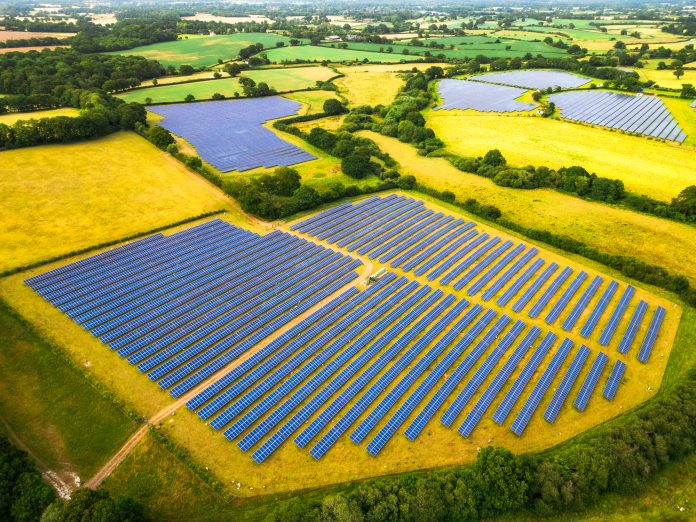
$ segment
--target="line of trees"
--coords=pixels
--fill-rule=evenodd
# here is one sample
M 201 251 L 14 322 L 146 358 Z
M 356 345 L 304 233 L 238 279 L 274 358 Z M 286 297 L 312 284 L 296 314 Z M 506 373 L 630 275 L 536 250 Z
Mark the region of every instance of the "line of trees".
M 26 39 L 17 39 L 2 41 L 0 41 L 0 48 L 17 48 L 43 46 L 60 45 L 65 45 L 69 43 L 69 39 L 65 38 L 60 38 L 48 36 L 42 37 L 34 37 Z
M 623 416 L 607 426 L 597 428 L 588 434 L 542 454 L 515 456 L 506 449 L 488 446 L 481 449 L 474 464 L 437 471 L 410 474 L 368 481 L 345 493 L 328 496 L 320 500 L 299 497 L 278 506 L 270 519 L 284 522 L 307 521 L 351 520 L 356 522 L 470 520 L 494 517 L 523 510 L 531 517 L 582 511 L 592 505 L 603 494 L 611 492 L 633 495 L 645 490 L 647 481 L 671 463 L 678 461 L 696 450 L 696 371 L 691 371 L 686 382 L 644 406 L 634 413 Z
M 98 91 L 94 92 L 84 91 L 80 105 L 84 110 L 76 117 L 61 116 L 48 118 L 20 120 L 11 125 L 0 124 L 0 149 L 10 149 L 52 143 L 65 143 L 84 140 L 109 134 L 119 130 L 133 130 L 137 123 L 146 123 L 146 111 L 142 105 L 135 103 L 127 103 Z

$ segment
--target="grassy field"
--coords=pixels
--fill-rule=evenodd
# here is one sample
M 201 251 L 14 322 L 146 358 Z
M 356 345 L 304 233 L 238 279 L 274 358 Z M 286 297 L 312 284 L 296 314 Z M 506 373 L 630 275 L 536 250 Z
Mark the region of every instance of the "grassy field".
M 696 268 L 691 261 L 692 246 L 696 240 L 696 229 L 688 225 L 674 222 L 599 203 L 587 201 L 551 190 L 522 190 L 497 186 L 491 180 L 472 174 L 462 172 L 453 167 L 445 159 L 420 157 L 414 148 L 397 140 L 367 131 L 360 134 L 376 141 L 382 150 L 399 161 L 404 172 L 413 174 L 424 183 L 442 190 L 452 190 L 460 201 L 470 198 L 499 207 L 507 218 L 530 227 L 572 237 L 606 252 L 623 255 L 630 252 L 647 262 L 662 266 L 676 273 L 681 273 L 690 278 L 692 284 L 696 284 Z M 651 246 L 636 250 L 636 244 Z
M 236 58 L 241 49 L 260 42 L 266 48 L 273 48 L 280 40 L 289 46 L 289 38 L 271 33 L 238 33 L 230 35 L 210 36 L 195 38 L 189 38 L 143 46 L 128 50 L 112 52 L 108 54 L 135 55 L 158 61 L 165 67 L 171 66 L 178 67 L 184 64 L 199 67 L 209 66 L 217 63 L 219 58 L 224 61 Z
M 634 69 L 644 81 L 654 81 L 658 86 L 673 89 L 681 89 L 683 83 L 684 84 L 691 83 L 692 85 L 696 83 L 696 70 L 684 69 L 684 75 L 678 79 L 674 74 L 674 70 L 660 70 L 643 68 L 641 69 Z
M 696 150 L 611 131 L 548 118 L 511 116 L 473 111 L 429 111 L 426 116 L 428 125 L 453 153 L 470 156 L 480 156 L 492 148 L 499 148 L 511 165 L 543 165 L 553 168 L 575 165 L 580 165 L 600 176 L 621 179 L 629 191 L 668 201 L 694 182 L 692 166 L 696 160 Z
M 360 51 L 349 49 L 342 49 L 329 47 L 305 45 L 306 46 L 276 48 L 268 51 L 267 56 L 272 63 L 293 62 L 297 59 L 307 61 L 314 61 L 319 62 L 327 60 L 330 62 L 353 62 L 351 61 L 387 62 L 413 61 L 419 59 L 411 56 L 367 51 Z
M 0 210 L 0 220 L 4 225 L 0 235 L 0 271 L 31 263 L 162 226 L 228 206 L 228 200 L 175 160 L 136 134 L 122 132 L 100 139 L 68 145 L 50 145 L 0 152 L 0 194 L 3 204 Z
M 0 431 L 7 430 L 28 448 L 43 470 L 49 469 L 57 473 L 64 481 L 73 484 L 75 474 L 85 480 L 97 471 L 120 447 L 135 428 L 135 423 L 110 400 L 103 397 L 77 369 L 13 315 L 4 303 L 0 303 L 0 329 L 3 333 L 0 352 Z M 80 364 L 88 364 L 88 359 L 83 359 Z
M 323 111 L 323 105 L 326 100 L 331 99 L 336 99 L 336 95 L 333 91 L 315 90 L 310 91 L 303 91 L 285 94 L 284 97 L 295 100 L 303 104 L 303 108 L 300 110 L 300 114 L 315 114 Z
M 242 89 L 237 78 L 226 78 L 160 86 L 133 90 L 117 95 L 120 98 L 128 102 L 144 103 L 149 98 L 155 103 L 183 101 L 188 94 L 192 94 L 197 100 L 211 99 L 214 93 L 219 93 L 228 98 L 234 97 L 235 93 L 242 94 Z M 265 69 L 250 71 L 246 71 L 241 75 L 253 79 L 256 83 L 265 82 L 271 87 L 280 92 L 310 88 L 315 86 L 317 81 L 325 81 L 337 75 L 331 70 L 324 67 L 299 67 L 297 68 Z
M 60 116 L 69 116 L 71 117 L 79 115 L 79 110 L 72 108 L 59 108 L 61 109 L 46 110 L 21 113 L 12 113 L 0 114 L 0 124 L 11 125 L 17 121 L 22 120 L 34 119 L 49 118 Z

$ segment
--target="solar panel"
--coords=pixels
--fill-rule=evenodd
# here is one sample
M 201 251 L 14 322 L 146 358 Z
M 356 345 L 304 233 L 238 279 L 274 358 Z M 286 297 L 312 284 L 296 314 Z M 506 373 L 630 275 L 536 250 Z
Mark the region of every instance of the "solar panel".
M 519 313 L 528 303 L 556 270 L 559 266 L 553 261 L 537 278 L 516 302 L 512 305 L 512 310 Z M 523 282 L 516 291 L 518 291 L 524 283 Z M 533 276 L 533 273 L 528 276 Z
M 643 363 L 647 363 L 653 348 L 656 339 L 663 322 L 666 311 L 663 307 L 659 306 L 656 309 L 640 348 L 638 355 L 638 359 Z
M 639 328 L 648 306 L 646 302 L 642 300 L 640 300 L 638 305 L 620 342 L 618 349 L 620 353 L 624 354 L 628 353 Z
M 626 369 L 626 364 L 619 360 L 616 360 L 603 392 L 603 396 L 608 400 L 613 400 L 616 394 Z
M 587 346 L 582 345 L 576 354 L 563 378 L 560 383 L 543 417 L 549 422 L 554 423 L 573 385 L 577 379 L 581 370 L 590 354 L 590 350 Z
M 586 338 L 590 336 L 594 330 L 598 322 L 618 288 L 618 283 L 612 280 L 602 295 L 580 332 L 583 337 Z
M 567 338 L 563 341 L 531 393 L 526 402 L 511 426 L 511 430 L 518 436 L 522 435 L 531 418 L 545 394 L 551 383 L 559 371 L 563 363 L 567 357 L 573 345 L 572 341 Z
M 587 277 L 587 274 L 582 270 L 576 277 L 553 307 L 546 317 L 545 320 L 547 324 L 553 324 L 565 308 L 572 297 L 573 297 Z
M 570 267 L 565 267 L 561 273 L 556 278 L 537 301 L 528 314 L 529 317 L 536 318 L 560 288 L 573 271 Z
M 635 292 L 635 288 L 629 285 L 625 290 L 619 302 L 613 312 L 599 339 L 600 345 L 607 346 L 611 340 L 619 323 L 622 318 L 629 303 Z
M 599 352 L 590 370 L 583 383 L 581 388 L 576 397 L 574 404 L 575 408 L 581 412 L 585 410 L 588 402 L 607 363 L 608 359 L 607 355 L 602 352 Z

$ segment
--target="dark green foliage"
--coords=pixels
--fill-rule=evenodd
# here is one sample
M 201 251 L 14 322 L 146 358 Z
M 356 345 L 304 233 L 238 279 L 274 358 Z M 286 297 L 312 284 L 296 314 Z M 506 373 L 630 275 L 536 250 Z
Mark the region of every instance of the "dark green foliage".
M 81 24 L 79 32 L 71 39 L 71 47 L 82 53 L 90 53 L 123 50 L 164 41 L 172 41 L 177 39 L 177 28 L 175 19 L 164 20 L 154 19 L 130 18 L 126 19 L 120 19 L 117 23 L 110 26 L 101 26 L 94 24 Z
M 479 498 L 478 502 L 480 515 L 490 516 L 503 512 L 516 510 L 526 504 L 526 495 L 528 487 L 524 471 L 518 459 L 508 450 L 489 446 L 480 451 L 473 469 L 475 482 L 478 486 Z
M 323 110 L 324 114 L 329 115 L 337 115 L 346 112 L 346 108 L 339 100 L 331 98 L 326 100 L 323 104 Z
M 414 188 L 416 184 L 416 178 L 411 175 L 406 175 L 398 178 L 397 184 L 399 188 L 405 190 L 409 190 Z
M 273 175 L 263 175 L 253 180 L 252 185 L 260 191 L 269 193 L 278 196 L 285 196 L 290 197 L 301 185 L 300 180 L 300 176 L 297 170 L 287 167 L 280 167 L 275 170 Z
M 336 135 L 319 127 L 313 127 L 307 137 L 307 141 L 314 146 L 326 151 L 331 151 L 337 143 L 338 140 Z
M 164 74 L 165 70 L 158 62 L 135 56 L 102 55 L 94 54 L 81 54 L 71 49 L 59 48 L 53 51 L 0 54 L 0 93 L 29 96 L 50 95 L 56 100 L 56 106 L 69 106 L 78 107 L 82 90 L 87 90 L 114 87 L 114 81 L 126 80 L 131 83 L 153 78 Z
M 71 497 L 68 501 L 59 500 L 49 507 L 47 514 L 44 518 L 54 522 L 142 522 L 146 520 L 144 513 L 143 506 L 131 499 L 126 497 L 112 498 L 106 490 L 94 490 L 87 488 L 81 488 L 72 493 Z
M 482 160 L 483 164 L 496 167 L 506 165 L 506 160 L 502 154 L 498 149 L 492 149 L 487 152 L 484 156 Z
M 341 166 L 343 173 L 356 179 L 362 179 L 370 175 L 378 174 L 380 167 L 377 163 L 370 160 L 370 156 L 369 152 L 355 151 L 342 159 Z
M 240 77 L 239 82 L 242 86 L 243 92 L 246 97 L 260 97 L 269 96 L 277 94 L 276 90 L 271 88 L 264 82 L 256 83 L 253 79 L 246 77 Z
M 692 185 L 682 190 L 676 198 L 672 200 L 672 207 L 683 214 L 691 221 L 696 220 L 696 185 Z
M 39 520 L 43 511 L 55 498 L 55 494 L 51 488 L 41 480 L 41 475 L 26 453 L 14 447 L 4 435 L 0 434 L 0 520 L 26 522 Z
M 167 146 L 175 142 L 173 135 L 167 130 L 159 126 L 155 125 L 147 131 L 146 135 L 147 139 L 159 148 L 165 150 Z

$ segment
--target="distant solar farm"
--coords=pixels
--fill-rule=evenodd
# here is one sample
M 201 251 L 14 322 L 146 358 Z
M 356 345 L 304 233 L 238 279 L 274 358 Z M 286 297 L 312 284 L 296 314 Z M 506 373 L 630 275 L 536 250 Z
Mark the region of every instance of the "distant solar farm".
M 260 167 L 288 166 L 314 159 L 313 155 L 283 140 L 261 125 L 266 121 L 296 114 L 301 107 L 300 103 L 278 96 L 273 97 L 206 102 L 193 104 L 164 105 L 149 107 L 150 111 L 165 117 L 159 125 L 189 141 L 204 160 L 223 172 L 235 170 L 242 171 Z
M 485 417 L 522 438 L 534 416 L 543 416 L 546 425 L 535 424 L 536 431 L 564 422 L 571 408 L 579 413 L 611 403 L 614 415 L 627 396 L 622 390 L 638 365 L 650 365 L 659 344 L 661 357 L 669 348 L 675 331 L 663 327 L 669 312 L 659 299 L 628 284 L 551 260 L 533 246 L 486 231 L 480 225 L 406 196 L 392 194 L 339 205 L 293 224 L 288 231 L 277 230 L 260 236 L 217 219 L 170 235 L 157 234 L 27 279 L 30 287 L 171 394 L 186 401 L 189 409 L 260 464 L 285 444 L 293 443 L 321 460 L 343 438 L 364 446 L 369 455 L 376 456 L 397 436 L 414 442 L 436 422 L 452 429 L 451 436 L 462 441 L 473 437 Z M 370 265 L 372 275 L 368 282 L 358 274 Z
M 489 84 L 465 80 L 445 79 L 439 82 L 438 87 L 439 94 L 443 101 L 436 109 L 448 110 L 453 109 L 472 109 L 483 112 L 502 112 L 529 111 L 537 108 L 536 104 L 521 102 L 515 100 L 527 91 L 524 89 L 500 85 Z

